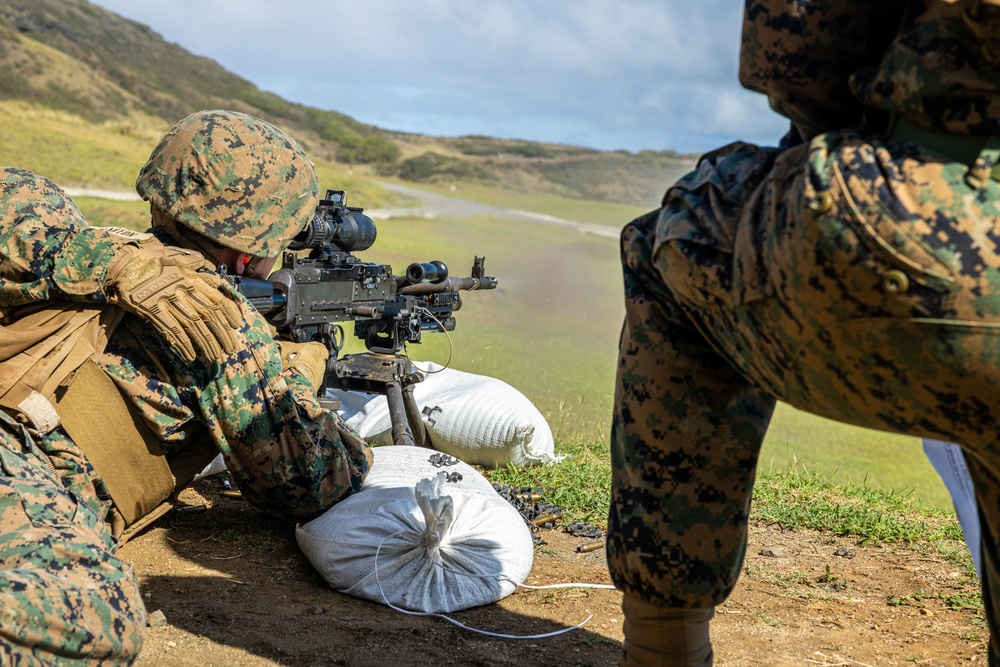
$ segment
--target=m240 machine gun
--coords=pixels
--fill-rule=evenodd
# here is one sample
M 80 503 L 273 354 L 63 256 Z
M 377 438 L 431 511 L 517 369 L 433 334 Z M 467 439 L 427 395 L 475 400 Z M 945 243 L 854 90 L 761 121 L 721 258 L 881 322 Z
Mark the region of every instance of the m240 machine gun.
M 423 332 L 452 331 L 455 327 L 454 312 L 462 307 L 460 291 L 494 289 L 498 285 L 496 278 L 485 275 L 484 257 L 475 257 L 469 278 L 450 277 L 447 266 L 439 261 L 410 263 L 403 275 L 394 275 L 390 265 L 363 261 L 352 254 L 372 247 L 378 233 L 374 222 L 357 207 L 348 207 L 346 191 L 328 190 L 308 225 L 290 243 L 279 268 L 265 280 L 235 277 L 234 285 L 278 331 L 279 336 L 298 342 L 317 341 L 326 345 L 331 354 L 320 397 L 328 387 L 384 394 L 388 399 L 394 444 L 425 444 L 425 431 L 413 394 L 413 385 L 424 377 L 401 352 L 406 343 L 420 343 Z M 363 340 L 368 352 L 339 356 L 345 341 L 342 322 L 354 321 L 354 335 Z M 304 258 L 298 252 L 309 250 Z

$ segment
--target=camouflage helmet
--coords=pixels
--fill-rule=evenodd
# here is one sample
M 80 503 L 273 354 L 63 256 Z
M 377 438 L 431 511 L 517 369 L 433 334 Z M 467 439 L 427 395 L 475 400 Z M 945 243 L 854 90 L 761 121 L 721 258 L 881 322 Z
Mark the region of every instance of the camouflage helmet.
M 40 225 L 64 227 L 70 229 L 88 227 L 89 223 L 84 218 L 75 204 L 65 192 L 49 179 L 27 170 L 13 167 L 1 167 L 0 172 L 0 218 L 18 224 L 31 223 Z
M 141 197 L 179 223 L 227 247 L 258 257 L 276 257 L 310 219 L 318 200 L 318 183 L 313 166 L 296 141 L 274 126 L 260 119 L 234 111 L 211 110 L 194 113 L 174 125 L 152 152 L 137 178 L 136 189 Z
M 52 227 L 73 231 L 90 227 L 70 197 L 50 180 L 27 170 L 4 166 L 0 171 L 0 218 L 9 229 L 4 237 L 3 258 L 0 265 L 0 306 L 17 306 L 56 296 L 49 295 L 49 287 L 41 283 L 33 271 L 33 261 L 42 255 L 54 262 L 52 279 L 63 293 L 87 294 L 99 291 L 101 287 L 94 273 L 77 257 L 61 253 L 57 236 L 39 235 L 37 231 Z

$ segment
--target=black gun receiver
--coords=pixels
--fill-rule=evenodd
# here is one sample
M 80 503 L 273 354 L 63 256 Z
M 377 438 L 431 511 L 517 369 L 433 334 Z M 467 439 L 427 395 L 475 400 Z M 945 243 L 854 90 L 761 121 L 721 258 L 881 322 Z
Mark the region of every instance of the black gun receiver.
M 327 386 L 387 395 L 395 444 L 424 444 L 423 426 L 412 396 L 412 385 L 424 378 L 400 352 L 407 343 L 419 343 L 423 332 L 455 330 L 454 312 L 461 308 L 461 291 L 497 288 L 497 279 L 485 274 L 484 257 L 474 257 L 470 278 L 449 277 L 448 267 L 440 261 L 410 263 L 403 276 L 394 275 L 390 265 L 363 261 L 351 253 L 370 249 L 378 236 L 375 224 L 360 208 L 347 206 L 347 192 L 329 189 L 306 227 L 291 241 L 278 269 L 265 280 L 229 276 L 237 288 L 278 331 L 279 336 L 298 342 L 317 341 L 326 345 L 331 355 L 321 396 Z M 368 353 L 340 356 L 344 343 L 343 322 L 354 321 L 354 335 L 363 340 Z M 298 253 L 309 250 L 304 258 Z

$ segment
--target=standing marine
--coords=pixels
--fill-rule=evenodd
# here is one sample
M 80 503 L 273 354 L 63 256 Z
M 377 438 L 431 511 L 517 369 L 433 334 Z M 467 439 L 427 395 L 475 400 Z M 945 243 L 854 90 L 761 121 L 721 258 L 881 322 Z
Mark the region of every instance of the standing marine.
M 990 665 L 1000 665 L 1000 550 L 1000 176 L 1000 7 L 988 0 L 892 0 L 876 3 L 858 0 L 746 1 L 739 75 L 744 86 L 768 95 L 773 108 L 790 119 L 792 128 L 776 149 L 737 142 L 703 156 L 696 169 L 667 190 L 661 208 L 627 224 L 621 235 L 626 314 L 620 345 L 611 445 L 613 472 L 608 547 L 609 568 L 623 596 L 625 619 L 621 665 L 712 665 L 709 621 L 736 584 L 747 546 L 747 523 L 757 458 L 776 400 L 816 414 L 861 426 L 960 443 L 975 484 L 982 527 L 983 594 L 990 631 Z

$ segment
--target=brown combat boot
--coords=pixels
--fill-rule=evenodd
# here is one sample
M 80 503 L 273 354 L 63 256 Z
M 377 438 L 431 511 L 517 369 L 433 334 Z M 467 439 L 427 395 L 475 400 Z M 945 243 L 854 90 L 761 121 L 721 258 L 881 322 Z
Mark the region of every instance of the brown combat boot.
M 709 636 L 709 623 L 714 613 L 714 608 L 676 608 L 664 607 L 646 602 L 636 597 L 626 594 L 623 599 L 622 607 L 625 616 L 624 627 L 624 641 L 619 667 L 711 667 L 713 663 L 713 653 Z

